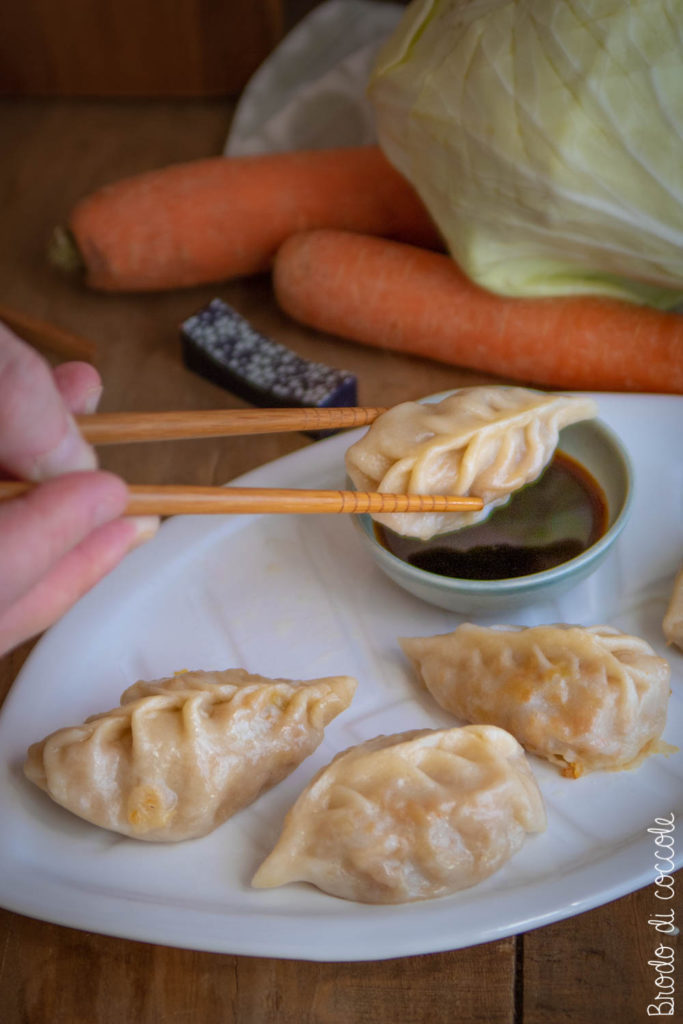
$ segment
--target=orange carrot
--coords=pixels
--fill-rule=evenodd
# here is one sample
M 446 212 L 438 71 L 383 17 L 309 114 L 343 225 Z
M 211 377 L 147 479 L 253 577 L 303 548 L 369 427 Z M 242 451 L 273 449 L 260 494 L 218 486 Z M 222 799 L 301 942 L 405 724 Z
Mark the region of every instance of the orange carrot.
M 292 232 L 317 227 L 334 227 L 397 238 L 420 245 L 442 247 L 437 231 L 411 185 L 391 166 L 376 145 L 315 151 L 301 151 L 240 158 L 218 157 L 180 164 L 128 178 L 104 187 L 77 203 L 67 224 L 78 254 L 69 249 L 66 262 L 76 259 L 90 287 L 108 291 L 148 291 L 193 286 L 267 270 L 278 247 Z M 53 262 L 64 262 L 64 251 L 57 246 L 52 252 Z M 62 247 L 65 240 L 63 232 L 58 239 Z
M 683 316 L 636 306 L 621 301 L 589 297 L 520 299 L 499 297 L 471 283 L 449 256 L 412 246 L 347 232 L 319 230 L 292 236 L 280 249 L 274 265 L 274 287 L 279 304 L 291 317 L 309 326 L 364 344 L 389 348 L 542 386 L 601 390 L 683 393 Z

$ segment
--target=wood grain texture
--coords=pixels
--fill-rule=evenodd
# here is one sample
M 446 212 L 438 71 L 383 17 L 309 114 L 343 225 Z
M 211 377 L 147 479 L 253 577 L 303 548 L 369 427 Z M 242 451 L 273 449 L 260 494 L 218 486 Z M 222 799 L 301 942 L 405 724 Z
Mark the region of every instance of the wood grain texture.
M 326 964 L 229 956 L 168 948 L 78 931 L 0 911 L 0 1019 L 3 1024 L 174 1024 L 186 1021 L 217 1024 L 588 1024 L 642 1022 L 653 991 L 649 957 L 654 939 L 647 925 L 653 895 L 648 889 L 611 905 L 515 938 L 458 951 L 372 963 Z M 159 296 L 101 296 L 79 289 L 51 271 L 44 258 L 45 241 L 70 204 L 84 192 L 125 173 L 219 152 L 229 125 L 230 105 L 214 101 L 155 102 L 31 101 L 0 103 L 0 130 L 5 156 L 0 165 L 0 200 L 4 217 L 0 243 L 0 301 L 57 323 L 97 343 L 97 364 L 105 382 L 103 410 L 244 408 L 244 403 L 183 367 L 177 330 L 181 321 L 217 295 L 231 303 L 260 330 L 304 356 L 357 374 L 360 400 L 364 405 L 390 405 L 456 386 L 487 382 L 487 377 L 388 352 L 355 346 L 293 326 L 274 306 L 268 278 Z M 299 433 L 104 448 L 101 462 L 134 483 L 218 484 L 313 441 Z M 0 699 L 7 692 L 33 645 L 28 642 L 0 661 Z
M 0 5 L 0 95 L 29 96 L 163 97 L 235 95 L 279 40 L 284 26 L 281 0 L 226 0 L 220 4 L 209 0 L 96 0 L 24 0 Z
M 0 911 L 0 947 L 5 950 L 0 973 L 0 993 L 4 1024 L 133 1024 L 157 1024 L 184 1019 L 210 1024 L 455 1024 L 513 1024 L 510 999 L 513 982 L 513 938 L 465 951 L 366 963 L 321 963 L 240 957 L 179 950 L 101 936 L 48 924 Z M 84 972 L 79 985 L 74 976 Z
M 647 923 L 654 913 L 662 910 L 662 904 L 654 896 L 655 884 L 587 913 L 527 934 L 523 938 L 523 983 L 519 995 L 518 1007 L 519 1019 L 528 1024 L 589 1024 L 600 1021 L 613 1021 L 619 1024 L 637 1024 L 648 1019 L 647 1008 L 660 990 L 655 985 L 656 971 L 648 964 L 661 941 L 675 947 L 679 975 L 683 945 L 678 937 L 663 937 Z M 678 904 L 679 917 L 683 905 L 679 891 Z

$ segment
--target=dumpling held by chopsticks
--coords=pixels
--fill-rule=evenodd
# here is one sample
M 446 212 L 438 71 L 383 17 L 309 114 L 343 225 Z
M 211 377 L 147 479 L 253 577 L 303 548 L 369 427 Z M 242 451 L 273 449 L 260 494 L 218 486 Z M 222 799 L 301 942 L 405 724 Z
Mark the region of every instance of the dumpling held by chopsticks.
M 552 458 L 562 427 L 597 415 L 597 404 L 590 398 L 547 393 L 521 387 L 485 386 L 462 389 L 437 403 L 404 402 L 384 412 L 346 453 L 346 470 L 357 489 L 399 493 L 470 495 L 484 499 L 482 511 L 416 514 L 377 514 L 373 518 L 398 533 L 423 539 L 470 525 L 487 517 L 492 509 L 508 500 L 513 492 L 536 479 Z

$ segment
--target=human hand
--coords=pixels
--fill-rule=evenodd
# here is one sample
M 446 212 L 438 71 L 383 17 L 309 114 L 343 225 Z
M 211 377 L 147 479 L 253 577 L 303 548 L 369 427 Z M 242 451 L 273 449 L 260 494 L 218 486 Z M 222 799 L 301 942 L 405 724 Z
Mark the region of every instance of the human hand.
M 122 518 L 128 496 L 124 482 L 113 474 L 98 470 L 95 453 L 79 433 L 72 414 L 94 412 L 103 387 L 97 371 L 87 363 L 68 362 L 52 370 L 42 357 L 0 323 L 0 474 L 36 482 L 37 486 L 19 498 L 0 504 L 0 655 L 51 625 L 83 594 L 116 565 L 130 549 L 154 534 L 159 523 L 156 517 Z

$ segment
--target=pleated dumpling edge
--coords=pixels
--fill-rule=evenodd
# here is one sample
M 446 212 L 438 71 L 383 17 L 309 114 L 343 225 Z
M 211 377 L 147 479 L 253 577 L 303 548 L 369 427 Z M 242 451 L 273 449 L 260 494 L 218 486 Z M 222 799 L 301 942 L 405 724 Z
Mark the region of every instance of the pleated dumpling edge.
M 589 396 L 552 393 L 518 386 L 488 385 L 462 388 L 438 402 L 407 401 L 391 408 L 378 417 L 363 436 L 347 450 L 345 462 L 348 475 L 357 489 L 396 493 L 445 494 L 482 497 L 485 507 L 480 511 L 414 514 L 394 513 L 373 514 L 374 520 L 400 534 L 426 540 L 436 535 L 469 526 L 486 518 L 493 509 L 506 502 L 515 491 L 537 479 L 550 461 L 558 444 L 560 431 L 571 424 L 596 417 L 599 408 Z
M 474 885 L 495 872 L 521 848 L 528 833 L 541 833 L 547 828 L 544 802 L 523 750 L 512 735 L 494 726 L 463 726 L 444 730 L 426 729 L 373 738 L 339 753 L 310 783 L 287 814 L 279 841 L 251 879 L 255 888 L 271 888 L 298 881 L 309 882 L 330 895 L 366 903 L 393 904 L 440 897 Z
M 358 682 L 351 676 L 335 676 L 305 681 L 270 679 L 235 668 L 221 672 L 181 672 L 170 678 L 137 683 L 123 693 L 121 707 L 89 717 L 82 725 L 60 729 L 30 747 L 24 767 L 25 776 L 67 810 L 96 825 L 135 838 L 151 841 L 177 841 L 204 836 L 288 775 L 320 745 L 327 724 L 350 705 Z

